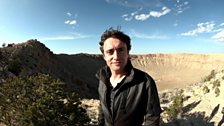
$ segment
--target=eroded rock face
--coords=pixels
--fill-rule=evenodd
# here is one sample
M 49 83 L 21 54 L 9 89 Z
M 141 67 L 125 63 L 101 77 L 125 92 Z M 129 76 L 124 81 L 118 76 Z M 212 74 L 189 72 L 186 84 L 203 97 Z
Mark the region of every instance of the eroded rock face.
M 202 80 L 202 78 L 209 74 L 213 70 L 220 70 L 224 69 L 224 54 L 185 54 L 182 53 L 178 54 L 155 54 L 141 55 L 133 56 L 132 61 L 133 65 L 138 68 L 148 73 L 156 80 L 157 86 L 160 91 L 164 90 L 169 89 L 184 87 L 188 85 L 194 84 Z

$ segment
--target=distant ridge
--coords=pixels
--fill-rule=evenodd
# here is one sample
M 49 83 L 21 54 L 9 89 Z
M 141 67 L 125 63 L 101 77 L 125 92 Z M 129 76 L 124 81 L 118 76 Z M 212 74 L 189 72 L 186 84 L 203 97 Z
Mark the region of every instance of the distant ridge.
M 18 74 L 18 76 L 24 76 L 31 75 L 39 73 L 44 73 L 49 74 L 54 77 L 59 78 L 67 84 L 69 88 L 74 88 L 82 97 L 93 98 L 98 98 L 97 90 L 98 86 L 98 81 L 95 76 L 96 71 L 100 68 L 105 65 L 102 55 L 81 53 L 72 55 L 64 54 L 55 54 L 48 48 L 44 44 L 37 40 L 27 40 L 29 41 L 18 44 L 13 44 L 3 48 L 0 48 L 0 60 L 1 58 L 0 67 L 0 79 L 10 76 L 15 76 L 15 73 L 8 70 L 8 66 L 13 60 L 18 62 L 21 66 L 21 70 Z M 136 55 L 131 55 L 131 59 L 134 66 L 150 74 L 156 81 L 159 91 L 162 91 L 175 88 L 184 87 L 195 83 L 201 81 L 202 78 L 207 75 L 213 70 L 219 70 L 224 69 L 224 54 L 196 54 L 178 53 L 176 54 L 158 54 Z

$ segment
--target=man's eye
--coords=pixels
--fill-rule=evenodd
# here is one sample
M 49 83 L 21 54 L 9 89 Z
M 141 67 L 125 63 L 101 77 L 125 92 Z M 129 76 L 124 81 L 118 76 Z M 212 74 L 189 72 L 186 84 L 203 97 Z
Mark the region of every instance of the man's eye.
M 116 50 L 120 53 L 122 53 L 124 50 L 124 48 L 119 48 Z
M 114 49 L 109 49 L 111 50 L 107 50 L 106 53 L 110 55 L 112 55 L 114 53 Z

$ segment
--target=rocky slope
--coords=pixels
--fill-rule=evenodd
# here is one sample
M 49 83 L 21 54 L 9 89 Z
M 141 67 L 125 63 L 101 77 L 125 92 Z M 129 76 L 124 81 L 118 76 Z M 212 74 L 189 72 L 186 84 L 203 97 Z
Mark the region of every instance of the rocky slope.
M 163 112 L 161 115 L 161 125 L 164 126 L 220 126 L 224 125 L 224 70 L 215 73 L 213 77 L 209 80 L 208 80 L 194 84 L 195 85 L 190 85 L 184 88 L 179 88 L 167 90 L 159 92 L 161 106 L 163 110 Z M 90 116 L 92 120 L 91 124 L 96 125 L 99 112 L 98 111 L 99 104 L 99 100 L 95 99 L 83 99 L 82 102 L 82 106 L 86 109 L 89 116 Z M 175 120 L 169 120 L 169 116 L 167 113 L 167 111 L 170 106 L 173 102 L 172 98 L 180 94 L 182 91 L 183 101 L 182 112 Z M 221 92 L 217 93 L 217 88 Z M 206 86 L 208 90 L 204 90 Z M 217 81 L 220 84 L 216 84 Z M 207 75 L 206 78 L 208 77 Z
M 69 88 L 74 88 L 81 96 L 91 98 L 97 98 L 97 92 L 98 82 L 95 76 L 96 71 L 105 64 L 101 55 L 79 54 L 70 55 L 64 54 L 59 54 L 57 55 L 50 51 L 45 45 L 40 42 L 36 40 L 30 40 L 20 44 L 15 45 L 11 44 L 6 47 L 0 49 L 1 54 L 0 71 L 4 71 L 5 75 L 0 76 L 2 77 L 12 75 L 13 75 L 12 71 L 8 71 L 8 67 L 10 63 L 18 63 L 21 67 L 21 71 L 15 71 L 14 74 L 19 74 L 19 76 L 23 76 L 35 74 L 39 73 L 43 73 L 50 74 L 51 76 L 59 78 L 66 83 L 67 83 Z M 183 87 L 193 84 L 201 80 L 201 78 L 208 74 L 213 70 L 219 70 L 224 69 L 224 54 L 149 54 L 147 55 L 132 55 L 131 58 L 133 65 L 134 66 L 149 73 L 156 81 L 159 91 Z
M 80 96 L 89 98 L 89 97 L 93 98 L 97 98 L 97 81 L 95 77 L 95 71 L 101 67 L 104 63 L 101 56 L 97 55 L 79 54 L 75 55 L 71 55 L 63 54 L 57 55 L 50 51 L 45 45 L 40 42 L 36 40 L 30 40 L 20 44 L 14 45 L 10 45 L 6 47 L 0 49 L 0 56 L 1 60 L 0 65 L 0 80 L 3 80 L 5 77 L 18 75 L 19 76 L 23 76 L 32 75 L 40 73 L 49 74 L 54 77 L 62 80 L 68 85 L 68 89 L 75 89 L 80 95 Z
M 183 112 L 182 117 L 185 121 L 181 120 L 183 125 L 193 125 L 191 124 L 198 125 L 212 125 L 219 126 L 224 125 L 224 70 L 223 70 L 207 75 L 204 80 L 193 85 L 191 85 L 181 89 L 176 89 L 168 91 L 160 92 L 161 102 L 163 107 L 165 108 L 172 104 L 171 100 L 170 98 L 178 94 L 178 92 L 182 91 L 183 93 L 184 98 L 183 105 Z M 163 102 L 166 98 L 168 100 L 165 100 L 170 102 Z M 167 116 L 164 112 L 163 117 Z M 164 118 L 165 123 L 166 122 L 166 118 Z
M 185 97 L 184 106 L 184 112 L 181 118 L 183 125 L 192 125 L 190 120 L 193 120 L 203 125 L 223 125 L 224 117 L 221 113 L 222 109 L 224 106 L 223 101 L 224 97 L 224 74 L 222 70 L 224 70 L 224 54 L 150 54 L 146 55 L 132 55 L 131 59 L 134 66 L 150 74 L 156 81 L 159 91 L 161 100 L 161 104 L 164 110 L 172 104 L 171 96 L 176 96 L 182 90 Z M 30 41 L 15 45 L 12 44 L 0 49 L 0 84 L 6 77 L 13 76 L 24 76 L 42 73 L 49 74 L 54 77 L 60 79 L 66 83 L 70 89 L 74 89 L 84 98 L 93 98 L 92 100 L 86 99 L 83 100 L 83 106 L 85 107 L 92 118 L 92 123 L 96 122 L 99 102 L 97 99 L 97 91 L 98 83 L 95 74 L 97 70 L 105 64 L 101 55 L 79 54 L 72 55 L 62 54 L 56 55 L 40 42 L 36 40 L 28 40 Z M 213 78 L 202 82 L 203 78 L 210 74 L 211 70 L 219 71 Z M 167 121 L 166 115 L 164 111 L 163 118 L 164 125 L 175 125 Z M 214 83 L 218 83 L 217 80 L 221 83 L 214 88 Z M 220 93 L 217 97 L 217 88 L 219 88 Z M 208 92 L 205 93 L 205 86 L 207 86 Z

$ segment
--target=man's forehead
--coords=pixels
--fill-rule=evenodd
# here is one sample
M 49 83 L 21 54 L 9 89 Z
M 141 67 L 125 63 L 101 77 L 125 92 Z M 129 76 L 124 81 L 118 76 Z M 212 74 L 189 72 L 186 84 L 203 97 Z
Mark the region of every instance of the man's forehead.
M 105 50 L 108 50 L 116 48 L 125 48 L 127 46 L 123 43 L 121 44 L 113 44 L 115 45 L 109 44 L 105 44 L 104 47 Z
M 117 39 L 113 40 L 108 40 L 107 42 L 107 39 L 104 43 L 104 46 L 107 47 L 116 47 L 114 46 L 118 47 L 127 45 L 123 42 Z

